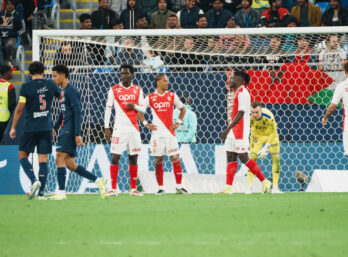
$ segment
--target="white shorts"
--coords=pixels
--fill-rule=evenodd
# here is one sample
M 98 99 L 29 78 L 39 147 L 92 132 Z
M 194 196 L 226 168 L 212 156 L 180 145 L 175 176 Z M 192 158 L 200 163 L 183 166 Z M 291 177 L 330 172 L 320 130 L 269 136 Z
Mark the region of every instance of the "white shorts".
M 114 154 L 122 155 L 124 151 L 127 151 L 129 155 L 138 155 L 141 149 L 141 140 L 140 133 L 138 132 L 127 132 L 129 133 L 123 132 L 119 132 L 114 130 L 113 132 L 111 144 L 111 153 Z
M 249 145 L 249 140 L 241 139 L 243 140 L 236 139 L 232 137 L 227 137 L 225 141 L 225 148 L 227 152 L 244 153 L 249 153 L 250 150 Z
M 175 136 L 171 136 L 163 137 L 152 136 L 150 142 L 150 154 L 153 156 L 165 156 L 163 155 L 171 156 L 179 154 L 179 148 L 177 140 Z
M 343 143 L 344 151 L 344 155 L 348 155 L 348 131 L 344 131 L 346 132 L 343 132 Z

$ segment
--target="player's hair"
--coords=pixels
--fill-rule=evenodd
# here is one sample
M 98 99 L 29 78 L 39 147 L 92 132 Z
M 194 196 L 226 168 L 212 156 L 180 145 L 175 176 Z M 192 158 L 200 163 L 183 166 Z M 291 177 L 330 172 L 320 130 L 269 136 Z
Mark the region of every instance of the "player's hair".
M 55 65 L 52 69 L 52 71 L 54 71 L 60 74 L 64 74 L 66 77 L 67 79 L 69 75 L 69 69 L 66 65 L 62 64 L 59 64 Z
M 91 15 L 87 13 L 84 13 L 80 15 L 79 18 L 80 23 L 86 22 L 84 21 L 90 19 L 91 19 Z
M 206 19 L 206 15 L 204 14 L 199 14 L 197 18 L 197 23 L 201 18 L 205 17 Z
M 253 108 L 262 107 L 262 106 L 261 102 L 257 101 L 255 101 L 251 103 L 251 107 Z
M 243 79 L 245 83 L 245 85 L 248 85 L 250 81 L 250 77 L 249 74 L 246 73 L 241 71 L 236 71 L 235 73 L 234 71 L 234 76 L 241 76 Z
M 121 64 L 120 68 L 120 72 L 122 69 L 129 69 L 132 74 L 134 74 L 134 67 L 130 64 Z
M 155 84 L 157 87 L 157 81 L 161 79 L 161 78 L 165 76 L 165 74 L 163 73 L 158 73 L 155 77 Z
M 348 73 L 348 61 L 345 61 L 342 65 L 343 71 L 346 73 Z
M 45 69 L 45 67 L 43 63 L 38 61 L 35 61 L 31 63 L 28 68 L 30 74 L 33 75 L 40 75 L 44 73 Z

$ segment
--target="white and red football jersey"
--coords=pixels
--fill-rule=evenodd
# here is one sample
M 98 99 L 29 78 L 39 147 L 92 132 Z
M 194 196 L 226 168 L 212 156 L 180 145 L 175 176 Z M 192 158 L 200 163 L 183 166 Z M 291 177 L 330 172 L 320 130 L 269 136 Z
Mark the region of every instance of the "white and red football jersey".
M 233 98 L 233 103 L 231 115 L 231 121 L 233 121 L 239 110 L 240 111 L 244 111 L 244 114 L 242 118 L 231 130 L 234 135 L 235 139 L 242 139 L 249 138 L 250 130 L 250 108 L 251 100 L 250 95 L 247 89 L 243 86 L 242 86 L 236 90 L 234 95 Z
M 150 106 L 153 118 L 152 124 L 157 125 L 157 130 L 153 131 L 153 135 L 160 136 L 158 137 L 167 136 L 171 136 L 171 135 L 175 136 L 175 131 L 170 129 L 170 127 L 173 123 L 173 116 L 174 106 L 179 109 L 183 108 L 184 105 L 179 98 L 175 93 L 167 90 L 163 95 L 158 94 L 156 89 L 156 91 L 146 97 L 144 103 L 145 107 Z
M 137 105 L 144 105 L 144 100 L 143 93 L 142 89 L 138 86 L 133 84 L 127 88 L 122 85 L 122 82 L 112 87 L 109 91 L 107 102 L 106 104 L 107 108 L 115 107 L 116 115 L 114 125 L 114 129 L 120 132 L 130 132 L 135 129 L 139 132 L 139 125 L 137 121 L 137 111 L 133 109 L 131 110 L 127 109 L 126 106 L 127 103 L 133 103 Z
M 342 100 L 342 102 L 344 111 L 343 124 L 343 131 L 348 131 L 348 114 L 347 110 L 348 102 L 348 79 L 347 79 L 342 82 L 338 84 L 335 90 L 332 100 L 332 104 L 338 105 Z

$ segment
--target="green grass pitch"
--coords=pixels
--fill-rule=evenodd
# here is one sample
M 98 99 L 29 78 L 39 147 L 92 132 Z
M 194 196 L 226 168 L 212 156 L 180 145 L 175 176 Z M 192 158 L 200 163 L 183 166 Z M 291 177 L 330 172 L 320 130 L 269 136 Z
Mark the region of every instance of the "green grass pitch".
M 263 256 L 324 257 L 333 257 L 348 256 L 348 194 L 342 193 L 288 193 L 283 195 L 260 194 L 246 195 L 242 194 L 226 195 L 197 194 L 193 195 L 174 195 L 134 197 L 123 195 L 110 199 L 101 200 L 98 195 L 68 195 L 68 201 L 28 201 L 25 196 L 0 196 L 0 257 L 57 256 L 130 257 L 175 257 L 213 257 L 230 256 L 253 257 Z

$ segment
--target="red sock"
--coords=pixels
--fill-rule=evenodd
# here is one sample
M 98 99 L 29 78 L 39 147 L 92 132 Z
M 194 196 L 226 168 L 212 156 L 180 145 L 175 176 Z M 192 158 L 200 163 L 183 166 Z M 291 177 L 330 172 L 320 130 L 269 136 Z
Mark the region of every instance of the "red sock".
M 155 170 L 156 178 L 158 185 L 159 186 L 163 186 L 163 163 L 159 163 L 155 165 Z
M 256 162 L 252 159 L 251 159 L 246 163 L 245 164 L 256 177 L 262 182 L 262 181 L 266 179 L 265 178 L 259 167 Z
M 236 174 L 238 165 L 238 164 L 237 160 L 236 162 L 229 162 L 227 166 L 226 173 L 226 185 L 228 185 L 232 186 L 235 174 Z
M 182 173 L 181 162 L 179 161 L 175 162 L 173 162 L 173 169 L 176 181 L 176 184 L 180 185 L 182 182 Z
M 130 188 L 132 189 L 136 189 L 137 177 L 138 165 L 129 165 L 130 179 Z
M 117 187 L 117 178 L 119 170 L 119 167 L 120 166 L 111 164 L 110 167 L 110 171 L 111 183 L 112 189 L 116 189 Z

